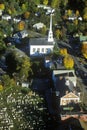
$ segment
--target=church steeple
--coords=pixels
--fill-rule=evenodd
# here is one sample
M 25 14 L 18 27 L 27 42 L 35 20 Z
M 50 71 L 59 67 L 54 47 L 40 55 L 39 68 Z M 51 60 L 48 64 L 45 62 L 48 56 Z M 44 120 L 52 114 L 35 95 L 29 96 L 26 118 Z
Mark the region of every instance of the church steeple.
M 48 42 L 54 42 L 52 29 L 52 12 L 50 15 L 50 28 L 48 34 Z

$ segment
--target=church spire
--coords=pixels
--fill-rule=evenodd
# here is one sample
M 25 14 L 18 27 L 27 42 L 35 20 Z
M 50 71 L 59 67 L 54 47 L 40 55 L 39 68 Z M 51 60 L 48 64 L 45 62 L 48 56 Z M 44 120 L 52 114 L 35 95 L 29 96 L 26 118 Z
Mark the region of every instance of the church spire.
M 50 27 L 48 35 L 48 42 L 54 42 L 52 29 L 52 12 L 50 15 Z

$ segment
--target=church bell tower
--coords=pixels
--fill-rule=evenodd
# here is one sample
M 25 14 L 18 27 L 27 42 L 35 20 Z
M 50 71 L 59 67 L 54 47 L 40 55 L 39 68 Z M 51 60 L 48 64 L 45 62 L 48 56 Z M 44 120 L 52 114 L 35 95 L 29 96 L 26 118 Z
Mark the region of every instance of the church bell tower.
M 52 12 L 50 15 L 50 28 L 48 34 L 48 42 L 54 42 L 52 29 Z

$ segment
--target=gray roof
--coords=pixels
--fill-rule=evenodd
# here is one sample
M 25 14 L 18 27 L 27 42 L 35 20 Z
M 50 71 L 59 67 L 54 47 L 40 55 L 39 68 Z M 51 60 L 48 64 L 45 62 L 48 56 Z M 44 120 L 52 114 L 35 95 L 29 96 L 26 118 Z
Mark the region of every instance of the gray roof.
M 29 40 L 29 44 L 32 45 L 53 45 L 53 42 L 48 42 L 48 39 L 46 38 L 32 38 Z

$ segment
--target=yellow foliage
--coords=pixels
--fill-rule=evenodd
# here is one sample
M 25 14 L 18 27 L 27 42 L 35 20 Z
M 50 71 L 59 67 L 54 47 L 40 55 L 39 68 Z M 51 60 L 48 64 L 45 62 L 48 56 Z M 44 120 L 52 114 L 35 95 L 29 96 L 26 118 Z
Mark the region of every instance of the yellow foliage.
M 12 13 L 11 9 L 8 9 L 8 12 L 11 16 Z
M 55 32 L 55 35 L 57 39 L 61 39 L 60 38 L 62 34 L 60 30 L 58 28 Z
M 70 10 L 67 10 L 67 15 L 70 16 L 72 15 L 72 10 L 68 9 Z
M 86 12 L 83 16 L 83 19 L 87 21 L 87 14 Z
M 65 56 L 68 54 L 67 51 L 67 49 L 65 48 L 61 49 L 60 50 L 60 55 Z
M 81 49 L 82 55 L 85 56 L 83 57 L 87 59 L 87 43 L 83 42 L 82 45 L 82 51 Z
M 24 16 L 27 20 L 29 18 L 30 14 L 31 13 L 27 11 L 24 13 Z
M 0 91 L 4 90 L 3 89 L 3 86 L 1 84 L 0 86 Z
M 79 10 L 76 10 L 76 16 L 77 16 L 81 15 L 79 14 Z
M 0 4 L 0 10 L 4 10 L 5 9 L 5 5 L 4 4 Z
M 48 3 L 48 0 L 44 0 L 43 3 L 45 5 L 49 4 Z
M 18 28 L 19 30 L 23 30 L 25 26 L 25 22 L 24 21 L 20 21 L 18 24 Z
M 25 10 L 26 8 L 26 4 L 22 4 L 22 9 Z
M 68 55 L 69 56 L 65 56 L 64 60 L 63 60 L 65 68 L 68 69 L 72 69 L 74 66 L 74 61 L 72 57 Z
M 78 19 L 75 19 L 74 22 L 75 25 L 78 25 Z

